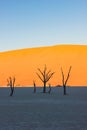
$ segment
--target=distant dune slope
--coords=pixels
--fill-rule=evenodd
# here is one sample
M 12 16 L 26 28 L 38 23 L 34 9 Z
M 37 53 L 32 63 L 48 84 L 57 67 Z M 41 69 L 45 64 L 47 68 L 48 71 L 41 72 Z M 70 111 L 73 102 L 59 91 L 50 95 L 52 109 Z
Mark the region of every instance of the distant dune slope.
M 55 74 L 49 82 L 50 84 L 54 85 L 61 84 L 61 67 L 63 68 L 66 77 L 66 75 L 70 65 L 72 66 L 72 68 L 68 85 L 74 85 L 87 86 L 87 46 L 85 45 L 57 45 L 55 46 L 45 47 L 33 48 L 17 50 L 5 52 L 0 52 L 0 86 L 6 86 L 7 84 L 7 78 L 10 76 L 15 76 L 16 78 L 16 85 L 25 86 L 32 86 L 33 80 L 35 80 L 37 85 L 42 85 L 41 81 L 38 78 L 36 74 L 37 70 L 38 67 L 42 69 L 43 69 L 45 64 L 46 64 L 48 69 L 50 69 L 55 72 Z

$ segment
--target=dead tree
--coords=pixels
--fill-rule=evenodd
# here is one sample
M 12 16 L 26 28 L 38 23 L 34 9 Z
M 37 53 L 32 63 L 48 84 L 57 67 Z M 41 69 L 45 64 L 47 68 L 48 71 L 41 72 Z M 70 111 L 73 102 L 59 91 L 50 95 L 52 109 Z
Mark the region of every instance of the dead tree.
M 49 90 L 48 92 L 50 95 L 51 91 L 51 84 L 49 84 Z
M 12 96 L 14 92 L 15 79 L 15 77 L 11 78 L 13 77 L 9 77 L 7 80 L 8 83 L 7 86 L 10 86 L 10 91 L 11 89 L 10 96 Z
M 53 76 L 54 72 L 51 72 L 51 70 L 47 71 L 47 68 L 45 64 L 44 70 L 42 72 L 40 68 L 38 68 L 39 73 L 36 73 L 39 78 L 43 82 L 43 93 L 46 93 L 46 84 L 50 79 Z M 39 74 L 40 73 L 40 74 Z
M 66 87 L 68 80 L 70 76 L 70 73 L 72 66 L 70 66 L 66 79 L 65 81 L 65 77 L 62 69 L 61 67 L 62 78 L 62 82 L 64 90 L 64 95 L 66 95 Z
M 36 85 L 35 81 L 33 81 L 34 91 L 35 94 L 36 92 Z

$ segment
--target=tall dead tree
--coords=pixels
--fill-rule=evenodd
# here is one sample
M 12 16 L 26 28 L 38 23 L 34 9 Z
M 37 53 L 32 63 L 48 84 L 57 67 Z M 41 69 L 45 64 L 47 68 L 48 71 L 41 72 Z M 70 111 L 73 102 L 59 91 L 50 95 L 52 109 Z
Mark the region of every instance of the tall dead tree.
M 14 91 L 15 79 L 16 81 L 15 77 L 11 78 L 13 77 L 9 77 L 7 80 L 7 86 L 10 86 L 10 91 L 11 89 L 10 96 L 12 96 L 14 92 Z
M 64 95 L 66 95 L 66 87 L 68 80 L 69 79 L 72 66 L 70 66 L 69 69 L 66 79 L 65 78 L 62 67 L 61 69 L 62 77 L 62 82 L 64 90 Z
M 40 68 L 38 68 L 39 73 L 36 73 L 39 78 L 43 83 L 43 93 L 46 93 L 46 84 L 50 79 L 53 75 L 54 73 L 53 71 L 52 73 L 50 69 L 48 72 L 46 65 L 45 66 L 43 71 L 42 72 Z

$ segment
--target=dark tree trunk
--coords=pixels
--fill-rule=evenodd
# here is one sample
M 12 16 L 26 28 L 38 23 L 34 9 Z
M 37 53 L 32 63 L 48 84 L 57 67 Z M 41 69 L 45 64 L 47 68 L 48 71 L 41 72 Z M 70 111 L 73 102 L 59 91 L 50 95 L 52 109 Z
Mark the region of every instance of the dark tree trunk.
M 64 95 L 66 95 L 66 86 L 64 84 L 63 89 L 64 87 Z
M 50 85 L 48 93 L 50 94 L 51 92 L 51 87 Z
M 10 96 L 12 96 L 14 92 L 14 87 L 12 87 L 11 90 Z
M 46 82 L 44 82 L 43 93 L 46 93 Z

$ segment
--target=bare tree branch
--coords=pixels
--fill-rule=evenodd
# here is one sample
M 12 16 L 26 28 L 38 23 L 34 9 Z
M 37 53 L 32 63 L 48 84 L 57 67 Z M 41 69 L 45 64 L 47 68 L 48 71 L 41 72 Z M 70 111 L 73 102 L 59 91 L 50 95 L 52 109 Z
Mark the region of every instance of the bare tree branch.
M 72 66 L 71 67 L 70 65 L 69 70 L 65 81 L 64 76 L 64 74 L 62 68 L 61 69 L 62 76 L 62 80 L 64 91 L 64 95 L 66 95 L 66 85 L 70 76 L 70 74 Z
M 49 75 L 51 72 L 51 70 L 49 70 L 46 74 L 46 79 L 48 79 Z
M 39 77 L 42 82 L 43 82 L 43 80 L 39 74 L 37 73 L 36 73 L 38 77 Z
M 39 67 L 38 70 L 42 75 L 43 76 L 44 76 L 43 73 L 40 69 Z
M 10 96 L 12 96 L 14 91 L 15 79 L 16 81 L 15 77 L 11 78 L 13 77 L 9 77 L 7 80 L 8 83 L 7 86 L 10 86 L 11 91 Z
M 50 74 L 47 79 L 46 82 L 48 82 L 55 72 L 54 72 Z
M 62 79 L 62 82 L 64 86 L 64 74 L 61 66 Z
M 43 71 L 42 72 L 40 68 L 38 68 L 38 70 L 40 72 L 40 74 L 36 73 L 39 78 L 43 83 L 44 84 L 43 91 L 45 93 L 46 92 L 46 83 L 49 81 L 53 74 L 54 74 L 54 72 L 52 73 L 51 70 L 47 71 L 47 67 L 46 67 L 46 64 Z M 40 75 L 41 74 L 41 75 Z
M 70 75 L 70 73 L 72 66 L 70 66 L 68 74 L 66 79 L 65 84 L 66 85 Z

